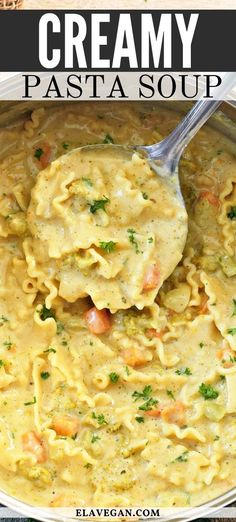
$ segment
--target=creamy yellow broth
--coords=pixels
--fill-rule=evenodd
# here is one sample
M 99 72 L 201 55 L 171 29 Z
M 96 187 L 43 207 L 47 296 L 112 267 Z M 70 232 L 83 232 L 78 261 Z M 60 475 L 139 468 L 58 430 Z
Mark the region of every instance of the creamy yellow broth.
M 75 256 L 75 262 L 61 263 L 62 256 L 94 244 L 94 250 L 109 264 L 106 256 L 115 256 L 115 252 L 100 252 L 100 241 L 119 243 L 118 230 L 114 221 L 106 226 L 109 207 L 96 218 L 104 236 L 90 237 L 96 229 L 82 225 L 81 196 L 91 205 L 103 191 L 90 198 L 89 189 L 95 189 L 77 178 L 69 181 L 78 225 L 75 245 L 68 247 L 59 235 L 62 219 L 67 241 L 75 224 L 75 220 L 68 220 L 63 195 L 68 182 L 62 159 L 48 167 L 53 161 L 79 146 L 112 141 L 123 144 L 153 143 L 165 136 L 177 123 L 178 117 L 174 112 L 144 104 L 80 103 L 72 105 L 46 106 L 0 130 L 0 238 L 1 260 L 0 283 L 0 488 L 6 492 L 35 505 L 48 506 L 193 506 L 217 496 L 235 486 L 236 452 L 236 259 L 236 159 L 227 152 L 227 140 L 206 126 L 185 151 L 180 168 L 181 183 L 189 217 L 189 232 L 183 258 L 161 288 L 155 302 L 155 292 L 142 298 L 139 287 L 136 306 L 124 310 L 122 297 L 130 298 L 131 276 L 124 270 L 124 285 L 114 276 L 116 300 L 112 315 L 106 314 L 111 326 L 104 334 L 94 335 L 85 319 L 92 306 L 91 296 L 98 308 L 107 307 L 111 297 L 111 282 L 109 277 L 106 285 L 86 253 Z M 143 229 L 145 212 L 155 189 L 151 192 L 145 189 L 146 199 L 134 194 L 140 204 L 138 217 L 136 205 L 126 206 L 126 199 L 121 202 L 126 227 L 134 229 L 133 240 L 126 241 L 126 256 L 132 261 L 134 280 L 138 280 L 138 272 L 145 269 L 140 247 L 152 262 L 157 248 L 147 241 L 143 247 L 141 238 L 156 237 L 156 230 L 148 223 L 148 234 Z M 62 213 L 51 218 L 51 200 L 56 197 L 61 201 Z M 128 179 L 137 184 L 135 176 L 128 173 L 120 176 L 123 191 Z M 105 187 L 107 198 L 113 200 L 109 182 Z M 153 220 L 157 218 L 158 209 L 153 206 Z M 59 166 L 59 174 L 53 174 L 55 166 Z M 45 185 L 48 176 L 51 184 Z

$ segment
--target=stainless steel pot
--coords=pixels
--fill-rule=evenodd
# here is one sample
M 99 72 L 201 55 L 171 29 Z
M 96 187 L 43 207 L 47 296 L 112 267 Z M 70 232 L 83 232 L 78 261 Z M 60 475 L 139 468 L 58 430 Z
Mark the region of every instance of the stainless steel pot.
M 12 497 L 0 490 L 0 502 L 11 509 L 28 517 L 47 522 L 51 522 L 55 521 L 62 522 L 71 522 L 76 520 L 76 516 L 68 516 L 58 509 L 54 510 L 33 507 Z M 188 521 L 207 516 L 236 501 L 236 483 L 235 488 L 211 501 L 205 503 L 198 507 L 183 509 L 164 518 L 161 517 L 157 520 L 162 520 L 180 522 L 184 520 Z M 236 104 L 222 103 L 220 109 L 211 119 L 208 124 L 216 129 L 229 138 L 228 146 L 230 152 L 236 155 Z M 0 128 L 32 111 L 36 107 L 48 104 L 58 105 L 63 102 L 36 102 L 32 101 L 28 102 L 16 102 L 2 101 L 0 104 Z M 164 104 L 173 110 L 181 113 L 186 112 L 189 108 L 190 102 L 147 102 L 133 102 L 135 103 L 156 104 L 157 108 L 160 104 Z M 67 102 L 70 103 L 84 103 L 82 102 Z M 0 97 L 1 95 L 1 84 L 0 86 Z

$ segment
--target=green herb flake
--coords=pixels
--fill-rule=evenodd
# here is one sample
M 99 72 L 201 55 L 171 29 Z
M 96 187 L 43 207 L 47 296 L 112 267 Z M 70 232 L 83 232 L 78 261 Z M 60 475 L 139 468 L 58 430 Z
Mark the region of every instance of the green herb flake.
M 110 380 L 113 384 L 117 383 L 119 379 L 119 375 L 115 372 L 111 372 L 109 375 Z
M 55 315 L 52 309 L 48 309 L 44 303 L 39 313 L 40 317 L 41 320 L 44 321 L 49 318 L 53 318 L 55 321 Z
M 104 141 L 103 139 L 103 144 L 114 144 L 114 140 L 113 139 L 110 135 L 110 134 L 107 133 L 105 136 Z
M 144 192 L 142 192 L 143 199 L 146 200 L 148 199 L 148 195 Z
M 35 151 L 34 156 L 37 160 L 38 159 L 39 162 L 41 158 L 41 156 L 42 156 L 44 152 L 42 148 L 37 148 Z
M 91 440 L 91 442 L 92 444 L 99 440 L 101 440 L 99 436 L 94 434 L 93 433 Z
M 236 218 L 236 206 L 231 206 L 231 208 L 229 212 L 227 213 L 227 217 L 231 220 L 235 220 Z
M 127 230 L 130 243 L 134 245 L 135 249 L 135 251 L 137 254 L 140 253 L 140 252 L 137 240 L 136 241 L 135 235 L 137 232 L 133 229 L 129 229 Z
M 233 299 L 233 311 L 232 316 L 235 316 L 236 314 L 236 299 Z
M 116 243 L 112 241 L 105 242 L 101 241 L 99 244 L 100 248 L 104 250 L 106 253 L 110 253 L 114 251 L 116 247 Z
M 2 315 L 0 318 L 0 325 L 1 327 L 4 323 L 9 322 L 9 320 L 6 316 Z
M 66 150 L 69 148 L 69 144 L 64 142 L 63 144 L 62 142 L 62 147 Z
M 190 452 L 186 451 L 184 452 L 180 455 L 180 456 L 175 459 L 175 462 L 187 462 L 188 460 L 188 453 Z
M 153 243 L 153 238 L 151 237 L 148 238 L 148 243 Z
M 106 197 L 103 198 L 105 199 L 98 200 L 94 200 L 92 204 L 90 206 L 90 211 L 93 215 L 94 214 L 99 210 L 104 210 L 102 211 L 106 212 L 106 205 L 111 201 Z
M 142 399 L 146 400 L 149 399 L 151 394 L 153 390 L 151 385 L 146 385 L 143 390 L 142 392 L 134 391 L 132 395 L 132 396 L 135 400 L 135 403 L 138 400 Z
M 56 350 L 54 348 L 50 348 L 46 350 L 45 349 L 43 353 L 56 353 Z
M 57 322 L 57 332 L 56 330 L 57 335 L 60 335 L 64 329 L 64 326 L 62 322 L 58 321 Z
M 84 177 L 82 177 L 82 181 L 89 187 L 92 187 L 93 185 L 93 184 L 90 178 Z
M 202 342 L 201 343 L 200 341 L 199 346 L 201 349 L 204 347 L 204 343 Z
M 36 404 L 37 401 L 35 396 L 34 395 L 33 401 L 24 403 L 24 406 L 30 406 Z
M 2 360 L 0 360 L 0 367 L 1 369 L 4 365 L 4 361 Z
M 218 391 L 214 389 L 211 385 L 207 385 L 204 383 L 202 383 L 199 387 L 199 392 L 203 397 L 206 400 L 212 400 L 216 399 L 219 395 Z
M 181 368 L 176 370 L 175 373 L 178 375 L 184 375 L 188 376 L 192 375 L 192 373 L 190 369 L 191 368 L 185 367 L 187 368 Z
M 236 328 L 229 328 L 227 331 L 227 333 L 233 336 L 236 334 Z
M 48 372 L 41 372 L 41 374 L 40 375 L 43 380 L 47 380 L 50 376 L 50 373 Z
M 92 412 L 92 418 L 97 420 L 98 424 L 101 425 L 106 425 L 109 423 L 105 420 L 105 416 L 102 414 L 98 414 L 97 416 L 95 412 Z
M 145 403 L 140 406 L 139 407 L 138 409 L 143 411 L 147 411 L 152 410 L 153 406 L 156 406 L 158 404 L 158 400 L 151 398 L 149 398 Z
M 125 366 L 125 370 L 128 377 L 130 374 L 131 373 L 129 368 L 127 367 L 129 366 Z
M 84 468 L 91 469 L 92 468 L 92 464 L 90 463 L 86 463 L 84 466 Z
M 173 392 L 170 390 L 166 390 L 167 395 L 175 401 L 175 398 Z
M 136 416 L 135 419 L 137 422 L 141 424 L 142 423 L 144 423 L 144 417 L 140 416 Z
M 75 434 L 71 436 L 71 438 L 72 440 L 76 440 L 77 436 L 78 436 L 78 432 L 75 433 Z
M 217 434 L 214 439 L 214 441 L 218 441 L 220 438 L 219 434 L 218 436 Z
M 13 344 L 11 340 L 9 340 L 11 339 L 7 340 L 3 342 L 3 346 L 4 346 L 8 349 L 6 350 L 10 350 L 12 348 Z

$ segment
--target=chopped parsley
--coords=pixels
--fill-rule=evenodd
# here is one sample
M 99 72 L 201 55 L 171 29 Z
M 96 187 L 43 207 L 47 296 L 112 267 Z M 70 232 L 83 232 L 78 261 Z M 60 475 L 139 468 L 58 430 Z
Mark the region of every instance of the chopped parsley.
M 46 350 L 44 350 L 44 353 L 56 353 L 56 350 L 54 348 L 50 348 Z
M 148 243 L 153 243 L 153 238 L 151 237 L 148 238 Z
M 144 411 L 148 411 L 152 409 L 152 407 L 157 405 L 158 404 L 158 400 L 151 398 L 149 398 L 145 403 L 138 407 L 140 408 L 137 409 Z
M 146 385 L 143 390 L 142 392 L 134 391 L 132 395 L 132 396 L 135 400 L 135 402 L 140 399 L 144 399 L 145 400 L 149 399 L 150 396 L 153 390 L 151 385 Z
M 236 334 L 236 328 L 231 328 L 227 330 L 227 333 L 233 336 L 234 335 Z
M 135 419 L 137 422 L 141 424 L 142 423 L 144 423 L 144 417 L 140 416 L 136 416 Z
M 40 317 L 41 320 L 44 321 L 49 318 L 53 318 L 55 321 L 55 315 L 52 309 L 48 309 L 44 303 L 42 307 L 42 308 L 39 313 Z
M 71 436 L 71 438 L 72 440 L 76 440 L 77 436 L 78 436 L 78 432 L 75 433 L 75 434 Z
M 125 370 L 128 377 L 130 375 L 130 371 L 127 365 L 125 368 Z
M 34 157 L 38 159 L 38 161 L 40 161 L 41 157 L 42 156 L 44 152 L 42 148 L 39 148 L 35 150 Z
M 227 213 L 227 217 L 231 220 L 235 220 L 236 218 L 236 206 L 231 206 L 231 208 L 229 212 Z
M 166 390 L 167 395 L 173 399 L 175 402 L 175 398 L 173 392 L 170 390 Z
M 207 385 L 204 383 L 202 383 L 199 387 L 199 393 L 203 396 L 205 400 L 212 400 L 216 399 L 219 395 L 218 391 L 214 389 L 211 385 Z
M 91 442 L 92 444 L 101 439 L 100 438 L 100 437 L 96 435 L 93 434 L 91 440 Z
M 114 251 L 116 247 L 116 243 L 112 241 L 105 242 L 101 241 L 99 245 L 106 253 L 110 253 Z
M 175 459 L 175 462 L 187 462 L 188 460 L 188 453 L 190 452 L 186 451 L 184 452 L 180 455 L 180 456 Z
M 35 396 L 34 395 L 33 401 L 24 403 L 25 406 L 28 406 L 36 404 L 37 401 Z
M 3 315 L 0 317 L 0 326 L 1 326 L 5 323 L 9 321 L 9 319 Z
M 189 376 L 193 374 L 192 373 L 190 369 L 191 368 L 185 367 L 187 368 L 181 368 L 176 370 L 175 373 L 178 375 L 185 375 Z
M 85 468 L 90 469 L 92 468 L 92 464 L 90 463 L 86 463 L 84 466 Z
M 142 192 L 143 199 L 147 200 L 148 199 L 148 195 L 144 192 Z
M 236 299 L 233 299 L 233 311 L 232 316 L 235 316 L 236 314 Z
M 4 366 L 4 361 L 2 360 L 0 360 L 0 368 Z
M 40 375 L 43 380 L 47 380 L 50 376 L 50 373 L 48 372 L 41 372 L 41 374 Z
M 69 148 L 69 144 L 64 142 L 63 144 L 62 142 L 62 147 L 66 150 Z
M 64 326 L 62 322 L 58 321 L 57 322 L 57 332 L 56 330 L 57 335 L 60 335 L 64 329 Z
M 150 396 L 153 390 L 151 385 L 146 385 L 143 390 L 142 392 L 134 391 L 132 395 L 135 401 L 142 399 L 146 401 L 137 409 L 144 411 L 148 411 L 151 410 L 153 406 L 155 406 L 158 402 L 158 400 L 154 399 Z
M 96 415 L 95 412 L 92 412 L 92 418 L 97 420 L 98 424 L 101 425 L 108 424 L 108 423 L 105 419 L 104 415 L 102 414 L 100 414 Z
M 130 243 L 134 245 L 135 249 L 135 251 L 137 254 L 140 253 L 138 243 L 135 237 L 135 235 L 137 232 L 133 229 L 129 229 L 127 230 Z
M 82 181 L 89 187 L 92 187 L 93 185 L 93 184 L 90 178 L 84 177 L 82 177 Z
M 113 383 L 117 383 L 119 379 L 119 375 L 115 372 L 111 372 L 109 375 L 111 383 L 112 382 Z
M 110 134 L 107 133 L 105 136 L 104 141 L 103 139 L 103 144 L 114 144 L 114 140 L 113 139 L 110 135 Z
M 218 436 L 217 434 L 214 439 L 214 441 L 218 441 L 220 438 L 219 434 Z
M 92 204 L 90 206 L 90 212 L 93 214 L 97 212 L 99 210 L 104 210 L 102 211 L 106 212 L 106 205 L 111 201 L 106 197 L 103 198 L 105 199 L 98 200 L 94 200 Z
M 202 342 L 200 342 L 199 345 L 200 348 L 203 348 L 204 347 L 204 343 Z
M 12 348 L 13 344 L 11 340 L 9 339 L 8 341 L 4 341 L 3 344 L 7 349 L 8 350 L 10 350 Z

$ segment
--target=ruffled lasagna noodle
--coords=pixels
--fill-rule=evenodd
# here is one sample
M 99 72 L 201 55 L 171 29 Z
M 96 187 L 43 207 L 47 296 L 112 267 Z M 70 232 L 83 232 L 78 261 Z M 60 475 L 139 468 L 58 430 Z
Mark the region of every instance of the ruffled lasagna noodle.
M 94 161 L 82 170 L 78 146 L 112 142 L 125 145 L 152 143 L 166 135 L 177 124 L 178 116 L 172 111 L 147 104 L 98 103 L 37 106 L 30 116 L 20 109 L 18 119 L 0 130 L 0 244 L 1 260 L 0 283 L 0 489 L 31 504 L 45 506 L 194 506 L 213 498 L 235 486 L 236 432 L 236 268 L 235 249 L 236 197 L 236 161 L 229 151 L 228 142 L 217 132 L 207 127 L 201 131 L 185 152 L 180 167 L 181 184 L 189 218 L 189 231 L 183 257 L 176 247 L 175 270 L 171 266 L 173 241 L 182 242 L 183 209 L 167 216 L 167 205 L 156 204 L 162 187 L 138 156 L 129 159 L 126 165 L 113 166 L 113 176 L 104 175 L 104 162 Z M 161 288 L 156 299 L 158 284 L 148 292 L 142 292 L 145 270 L 156 262 L 165 272 L 160 279 Z M 89 320 L 91 312 L 106 314 L 103 332 L 94 332 Z M 169 248 L 160 257 L 158 249 L 164 229 L 169 238 Z M 119 202 L 119 211 L 114 210 L 116 197 Z M 178 229 L 172 227 L 177 215 Z M 157 219 L 163 220 L 158 230 Z M 116 216 L 123 216 L 121 225 Z

